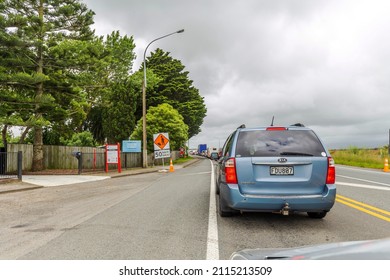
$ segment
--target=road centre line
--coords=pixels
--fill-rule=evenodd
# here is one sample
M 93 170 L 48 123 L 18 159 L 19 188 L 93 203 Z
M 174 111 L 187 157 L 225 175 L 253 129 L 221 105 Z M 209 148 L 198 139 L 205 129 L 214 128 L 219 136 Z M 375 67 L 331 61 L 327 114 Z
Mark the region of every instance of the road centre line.
M 352 199 L 337 194 L 336 197 L 336 201 L 343 204 L 373 216 L 386 221 L 390 223 L 390 217 L 383 216 L 385 215 L 389 216 L 390 216 L 390 212 L 361 202 L 356 201 Z M 376 213 L 377 212 L 382 213 L 383 215 Z M 367 210 L 370 209 L 372 210 Z
M 210 161 L 211 165 L 211 173 L 210 192 L 209 215 L 208 227 L 207 246 L 206 260 L 219 260 L 219 247 L 217 219 L 216 196 L 214 173 L 214 165 L 212 161 Z
M 390 212 L 373 206 L 357 201 L 338 194 L 337 193 L 337 198 L 338 198 L 351 202 L 355 204 L 360 205 L 366 208 L 382 213 L 386 215 L 390 216 Z

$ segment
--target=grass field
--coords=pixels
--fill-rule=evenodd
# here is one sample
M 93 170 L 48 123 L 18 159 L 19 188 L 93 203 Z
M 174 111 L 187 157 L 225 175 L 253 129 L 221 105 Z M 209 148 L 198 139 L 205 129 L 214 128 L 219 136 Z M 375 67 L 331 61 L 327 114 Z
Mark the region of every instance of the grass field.
M 353 147 L 349 147 L 351 148 L 340 150 L 330 150 L 330 152 L 335 161 L 336 164 L 339 164 L 353 166 L 369 168 L 382 169 L 384 168 L 384 162 L 387 157 L 390 161 L 390 157 L 388 154 L 388 148 L 384 147 L 375 149 L 368 149 Z

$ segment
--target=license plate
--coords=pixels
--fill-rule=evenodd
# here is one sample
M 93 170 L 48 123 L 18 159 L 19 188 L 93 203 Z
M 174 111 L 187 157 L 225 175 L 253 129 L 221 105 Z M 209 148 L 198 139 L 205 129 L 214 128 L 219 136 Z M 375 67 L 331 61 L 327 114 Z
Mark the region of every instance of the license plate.
M 270 175 L 294 175 L 294 167 L 290 166 L 271 166 L 270 169 Z

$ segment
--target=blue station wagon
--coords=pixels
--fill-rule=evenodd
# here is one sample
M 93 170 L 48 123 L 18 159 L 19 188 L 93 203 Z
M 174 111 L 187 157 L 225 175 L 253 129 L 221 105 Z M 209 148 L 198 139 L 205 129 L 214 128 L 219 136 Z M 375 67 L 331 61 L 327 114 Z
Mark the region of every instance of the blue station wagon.
M 223 147 L 222 154 L 218 161 L 216 172 L 216 191 L 219 196 L 219 214 L 223 217 L 230 216 L 235 213 L 248 211 L 265 212 L 278 212 L 284 215 L 288 215 L 295 212 L 307 212 L 308 216 L 314 218 L 323 218 L 334 205 L 336 196 L 335 173 L 335 166 L 332 157 L 314 131 L 301 125 L 301 124 L 283 127 L 275 126 L 266 127 L 248 128 L 242 125 L 228 137 Z

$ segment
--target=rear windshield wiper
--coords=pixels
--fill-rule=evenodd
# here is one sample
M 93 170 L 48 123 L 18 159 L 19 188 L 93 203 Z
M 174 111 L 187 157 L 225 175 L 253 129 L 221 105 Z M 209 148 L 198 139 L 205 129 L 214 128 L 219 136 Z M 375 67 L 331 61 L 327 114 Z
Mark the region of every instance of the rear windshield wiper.
M 279 154 L 281 155 L 285 155 L 285 156 L 289 155 L 294 156 L 314 156 L 314 155 L 306 153 L 298 152 L 283 152 Z

